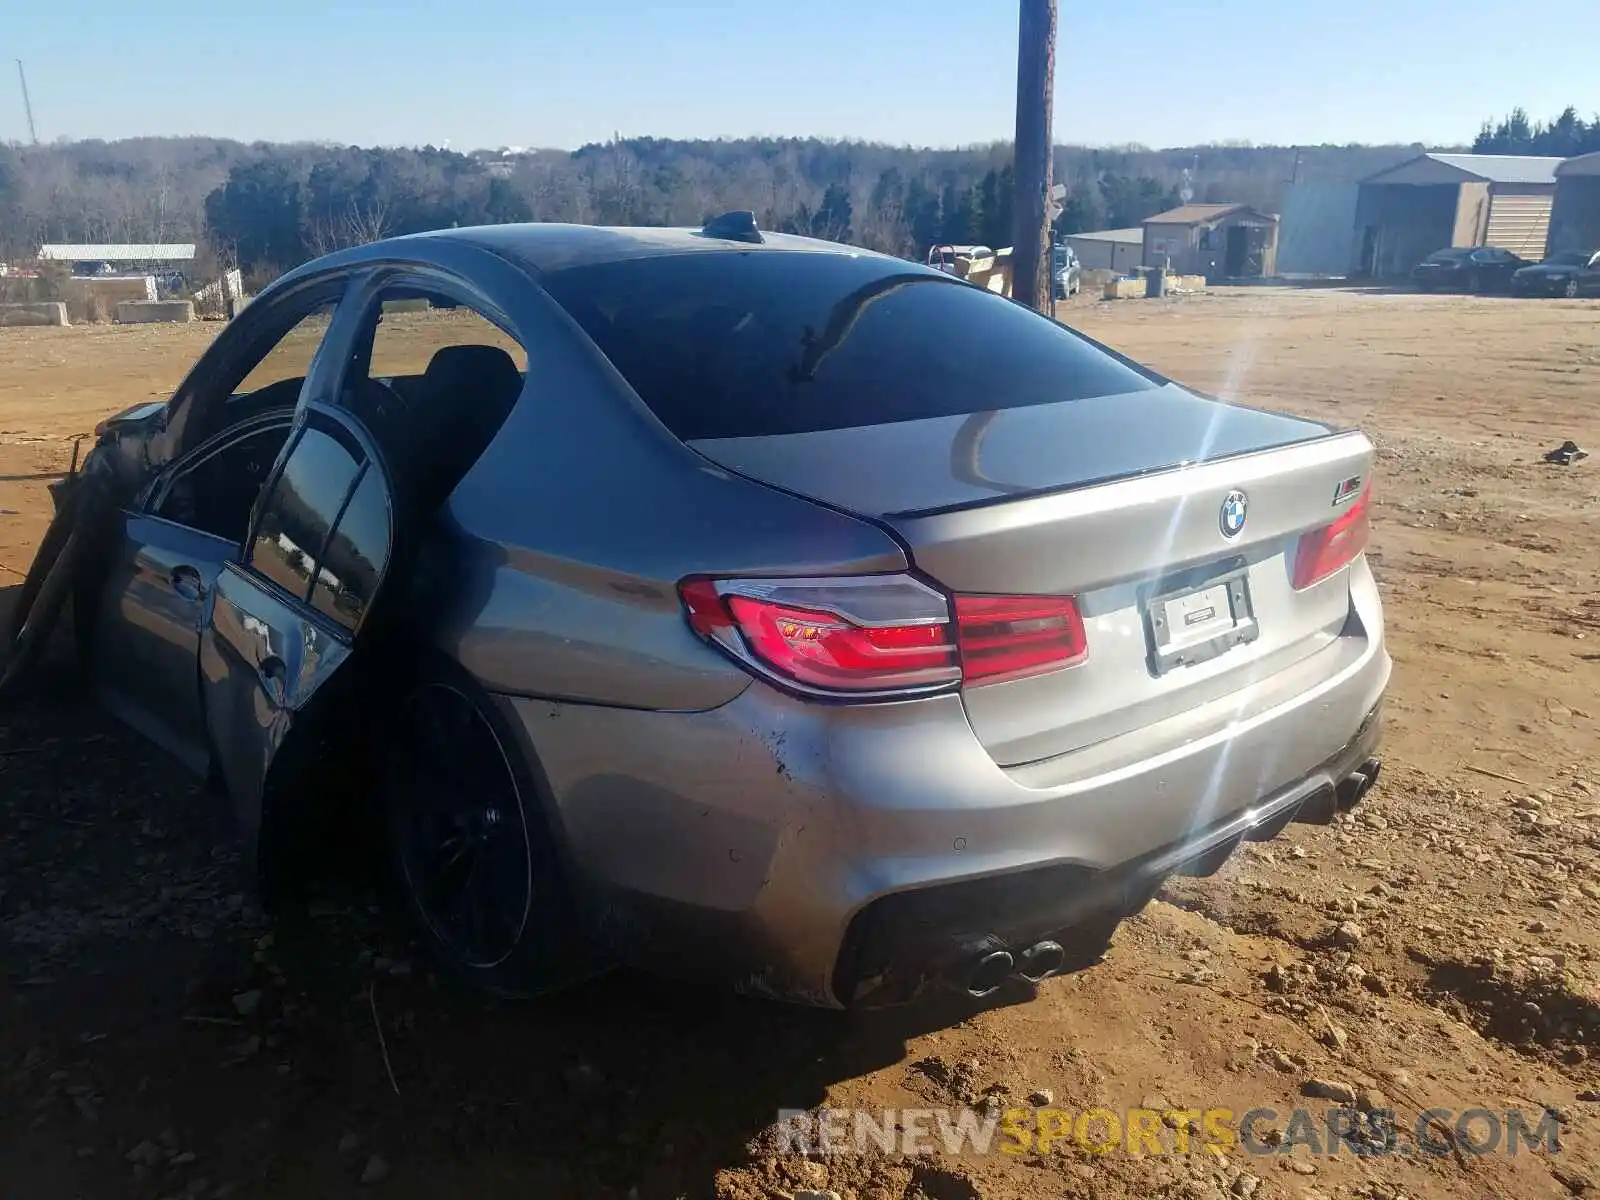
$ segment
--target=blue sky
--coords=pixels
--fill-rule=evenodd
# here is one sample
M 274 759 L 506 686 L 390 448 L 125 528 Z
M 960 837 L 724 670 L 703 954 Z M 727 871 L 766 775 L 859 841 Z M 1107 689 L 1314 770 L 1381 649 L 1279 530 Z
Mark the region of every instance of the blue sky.
M 197 133 L 253 139 L 476 147 L 506 145 L 572 147 L 612 135 L 717 136 L 794 133 L 947 147 L 1010 137 L 1014 118 L 1016 0 L 799 0 L 793 3 L 613 0 L 472 0 L 321 4 L 295 0 L 18 0 L 0 23 L 0 140 L 23 139 L 26 129 L 11 58 L 25 60 L 41 139 Z M 1283 0 L 1062 0 L 1054 124 L 1057 142 L 1164 146 L 1233 139 L 1277 143 L 1469 141 L 1483 119 L 1521 105 L 1543 118 L 1572 102 L 1586 115 L 1600 109 L 1600 0 Z M 1159 83 L 1147 63 L 1154 57 L 1174 67 Z

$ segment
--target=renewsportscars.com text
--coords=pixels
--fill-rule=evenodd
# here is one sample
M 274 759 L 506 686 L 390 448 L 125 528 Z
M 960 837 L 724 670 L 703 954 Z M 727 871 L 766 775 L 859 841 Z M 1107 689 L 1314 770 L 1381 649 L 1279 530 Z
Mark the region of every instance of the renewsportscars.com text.
M 1286 1154 L 1301 1146 L 1313 1154 L 1444 1156 L 1455 1152 L 1514 1155 L 1526 1151 L 1560 1152 L 1559 1123 L 1550 1111 L 1429 1108 L 1403 1124 L 1393 1109 L 1363 1110 L 1336 1106 L 1321 1110 L 1256 1108 L 1239 1113 L 1230 1108 L 1114 1109 L 1017 1108 L 983 1113 L 967 1108 L 779 1110 L 777 1128 L 779 1152 L 812 1155 L 884 1153 L 914 1156 L 943 1151 L 950 1154 L 1041 1154 L 1072 1149 L 1098 1154 L 1162 1155 L 1211 1150 L 1263 1155 Z

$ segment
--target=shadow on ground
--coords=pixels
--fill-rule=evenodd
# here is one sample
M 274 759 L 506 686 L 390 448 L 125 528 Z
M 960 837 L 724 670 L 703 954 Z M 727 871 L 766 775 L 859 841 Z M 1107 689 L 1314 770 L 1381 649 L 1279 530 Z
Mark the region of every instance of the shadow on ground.
M 433 975 L 363 884 L 284 914 L 261 914 L 215 798 L 59 682 L 0 714 L 0 1165 L 13 1195 L 317 1197 L 358 1192 L 362 1176 L 384 1175 L 387 1196 L 707 1196 L 718 1168 L 738 1166 L 780 1109 L 816 1105 L 829 1085 L 901 1060 L 908 1038 L 972 1014 L 964 997 L 888 1013 L 844 1015 L 783 1007 L 622 973 L 540 1002 L 499 1003 L 464 993 Z

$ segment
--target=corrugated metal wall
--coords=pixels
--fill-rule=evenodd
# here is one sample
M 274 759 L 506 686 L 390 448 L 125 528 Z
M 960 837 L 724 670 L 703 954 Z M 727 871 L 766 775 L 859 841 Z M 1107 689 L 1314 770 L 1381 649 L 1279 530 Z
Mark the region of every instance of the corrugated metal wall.
M 1552 190 L 1541 193 L 1519 193 L 1497 185 L 1492 191 L 1485 243 L 1505 249 L 1529 259 L 1536 260 L 1543 258 L 1549 231 L 1554 196 Z
M 1490 218 L 1490 184 L 1483 181 L 1470 181 L 1460 184 L 1453 235 L 1449 244 L 1453 247 L 1472 247 L 1484 245 Z
M 1452 244 L 1461 193 L 1460 185 L 1408 185 L 1362 184 L 1356 219 L 1358 234 L 1364 241 L 1357 259 L 1370 258 L 1365 266 L 1376 279 L 1404 276 L 1428 254 Z
M 1600 249 L 1600 176 L 1584 176 L 1563 177 L 1558 183 L 1552 217 L 1548 249 L 1550 253 L 1566 251 L 1591 252 Z
M 1143 250 L 1142 241 L 1122 242 L 1068 235 L 1066 241 L 1075 251 L 1083 268 L 1087 270 L 1097 269 L 1128 270 L 1141 262 Z
M 1277 257 L 1278 273 L 1288 276 L 1346 276 L 1351 270 L 1357 258 L 1356 208 L 1360 189 L 1358 184 L 1302 184 L 1291 185 L 1285 191 Z

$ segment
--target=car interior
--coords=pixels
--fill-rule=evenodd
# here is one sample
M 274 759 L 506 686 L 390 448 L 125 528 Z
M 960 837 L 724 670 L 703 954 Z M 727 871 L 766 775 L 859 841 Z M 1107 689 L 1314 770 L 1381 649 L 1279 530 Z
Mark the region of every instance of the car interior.
M 513 408 L 526 380 L 510 353 L 500 346 L 473 343 L 443 346 L 433 352 L 422 374 L 375 378 L 370 375 L 376 320 L 355 353 L 343 403 L 368 430 L 405 492 L 402 503 L 412 512 L 430 512 L 440 506 L 487 447 Z M 194 463 L 172 483 L 156 508 L 159 516 L 243 545 L 256 499 L 288 437 L 303 378 L 289 378 L 229 399 L 227 423 L 232 428 L 268 415 L 280 418 L 260 424 Z
M 247 537 L 250 515 L 256 499 L 292 428 L 293 406 L 275 413 L 270 423 L 256 427 L 199 460 L 177 478 L 157 506 L 157 516 L 241 544 Z

